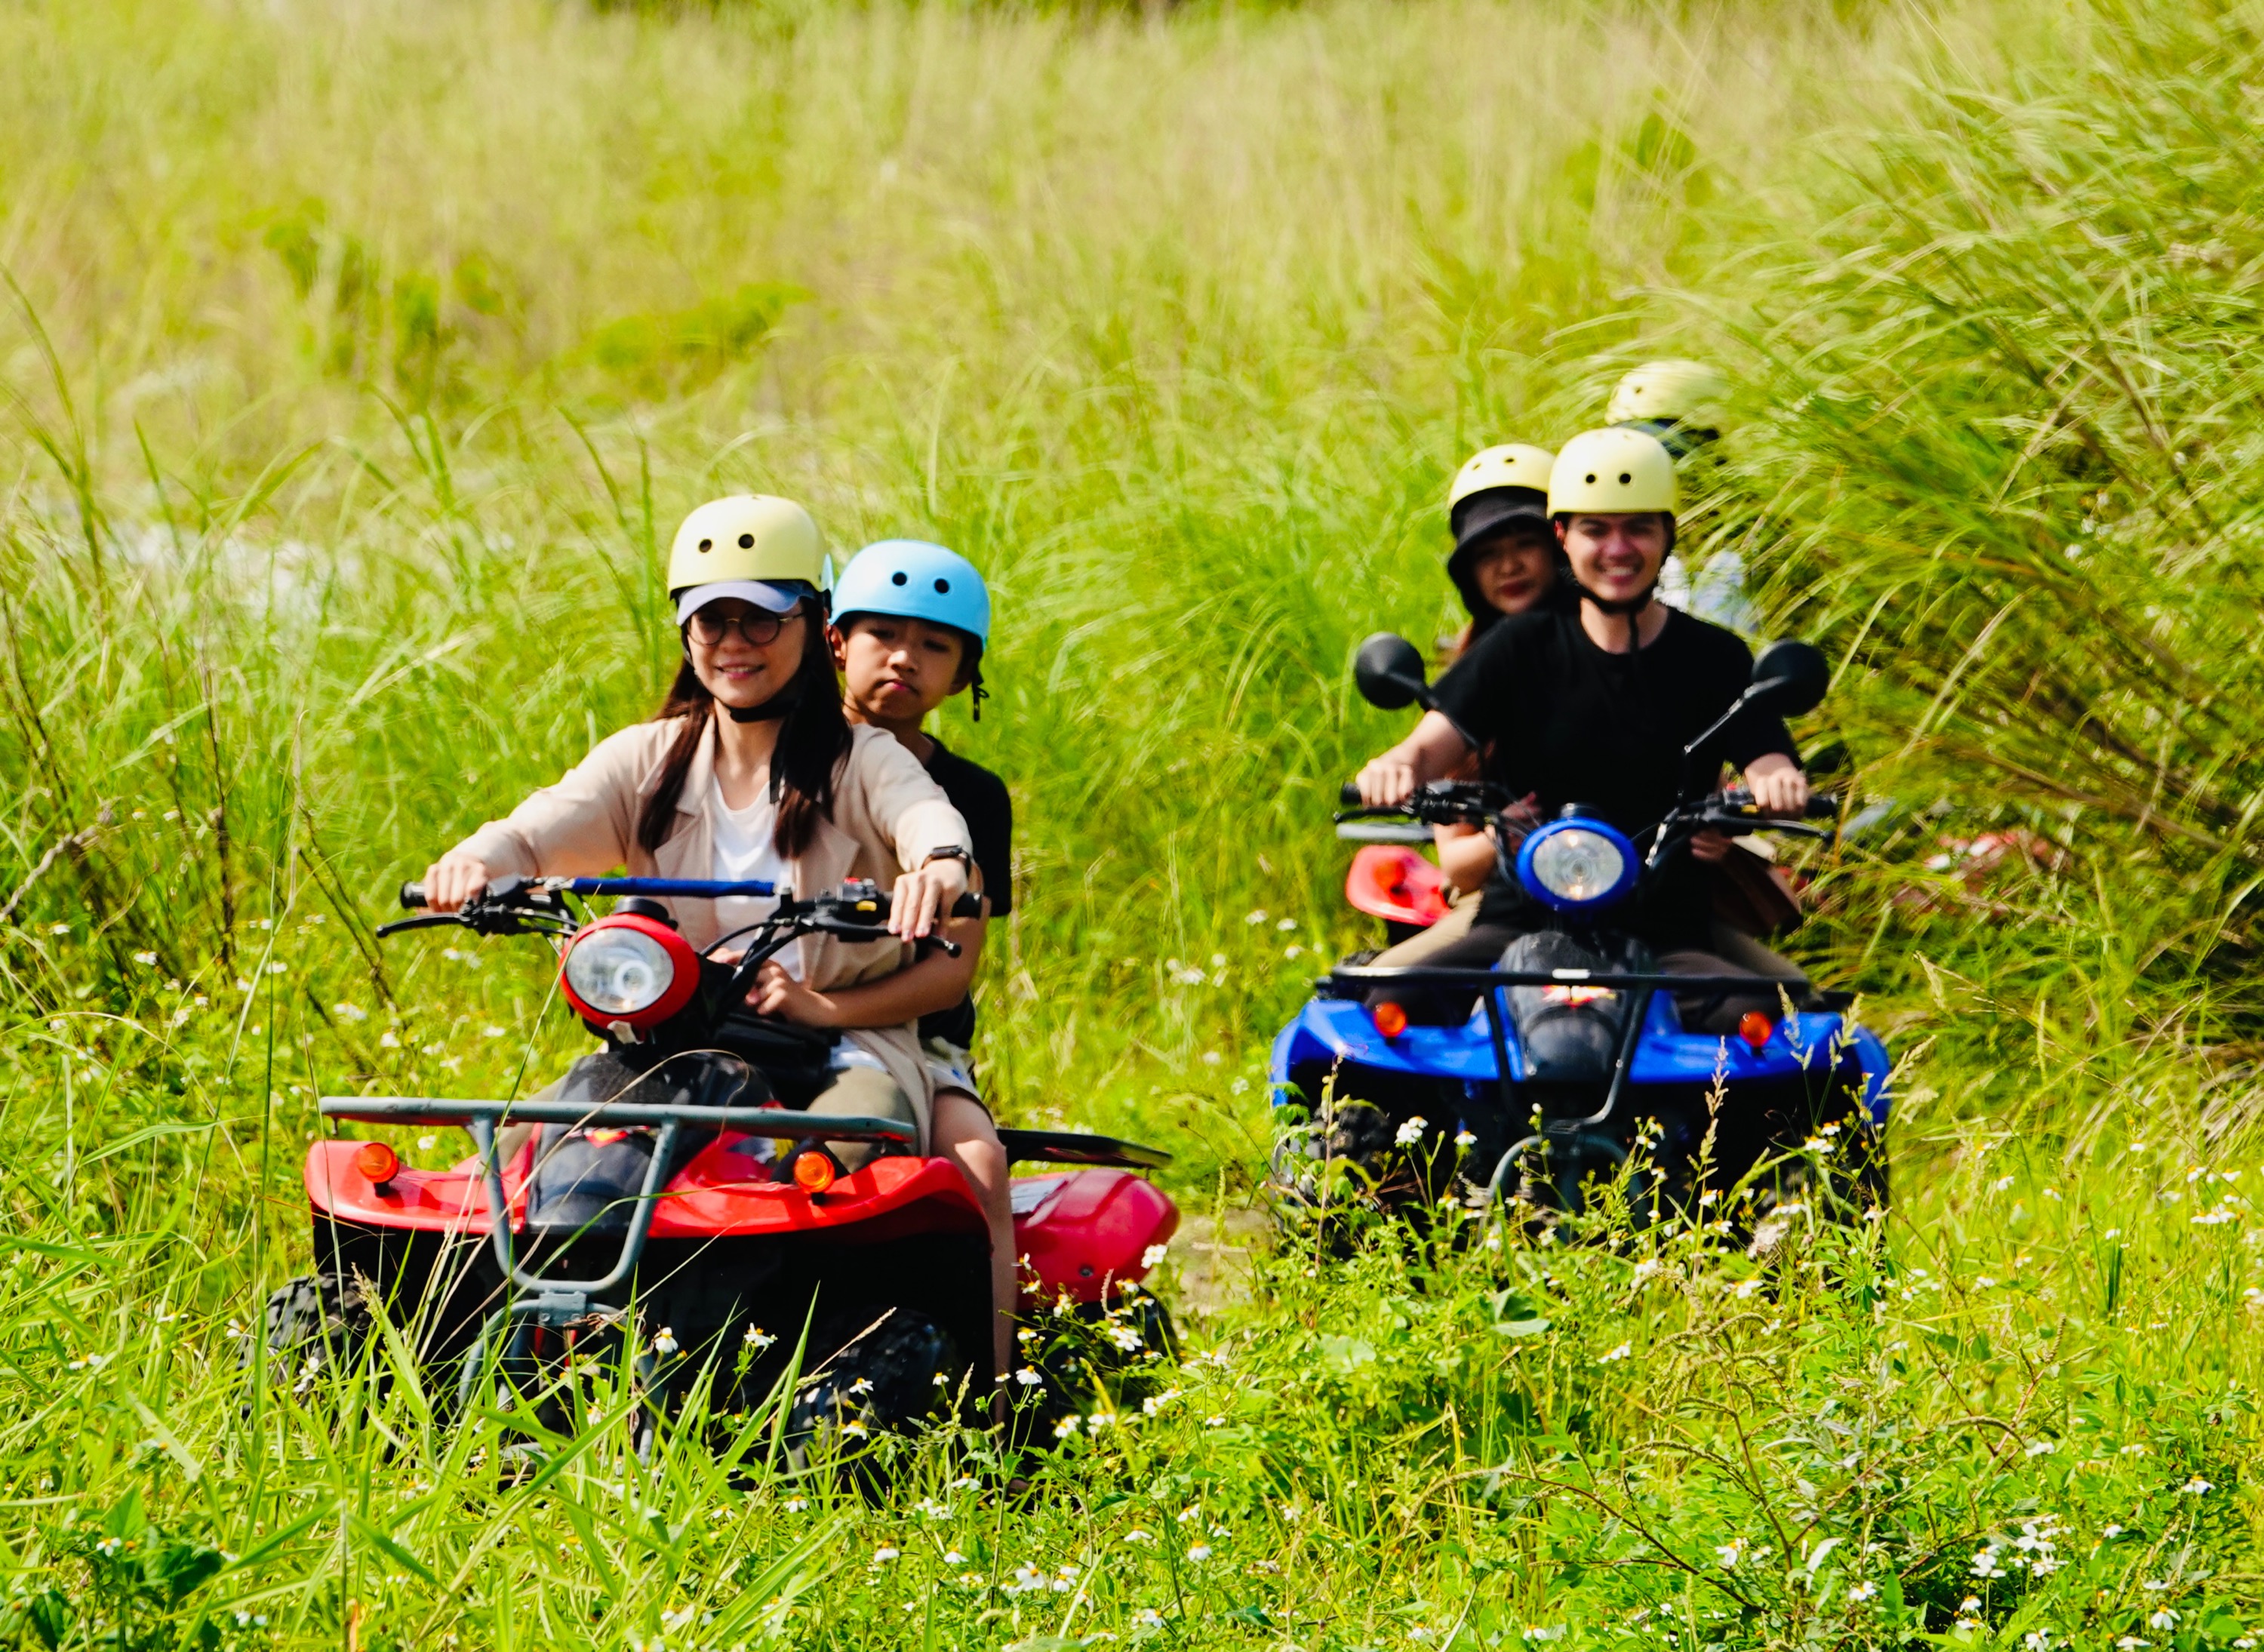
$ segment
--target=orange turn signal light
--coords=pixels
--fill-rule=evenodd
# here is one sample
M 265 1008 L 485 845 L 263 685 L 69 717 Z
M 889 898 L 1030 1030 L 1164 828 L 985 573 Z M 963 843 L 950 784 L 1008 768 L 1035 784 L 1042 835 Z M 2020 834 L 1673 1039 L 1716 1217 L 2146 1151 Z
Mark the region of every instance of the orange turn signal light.
M 381 1185 L 392 1180 L 401 1169 L 397 1154 L 388 1143 L 371 1141 L 361 1145 L 355 1153 L 353 1162 L 355 1169 L 371 1184 Z
M 1749 1011 L 1741 1018 L 1738 1029 L 1738 1035 L 1757 1054 L 1774 1032 L 1774 1024 L 1768 1016 L 1760 1011 Z
M 1388 1039 L 1394 1039 L 1404 1032 L 1408 1025 L 1408 1018 L 1405 1010 L 1398 1004 L 1388 1001 L 1376 1006 L 1372 1012 L 1373 1019 L 1379 1032 Z
M 815 1195 L 826 1192 L 837 1179 L 838 1170 L 831 1157 L 822 1150 L 809 1149 L 802 1152 L 794 1159 L 793 1174 L 796 1185 L 807 1194 Z

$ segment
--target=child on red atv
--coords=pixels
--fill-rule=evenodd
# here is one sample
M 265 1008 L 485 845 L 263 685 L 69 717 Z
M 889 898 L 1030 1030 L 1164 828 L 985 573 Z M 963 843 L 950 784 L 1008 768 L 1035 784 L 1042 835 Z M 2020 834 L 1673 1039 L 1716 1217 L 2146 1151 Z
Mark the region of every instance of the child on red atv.
M 986 585 L 973 564 L 940 545 L 894 539 L 872 544 L 860 553 L 837 579 L 833 602 L 833 649 L 845 685 L 845 711 L 852 722 L 886 730 L 918 760 L 969 825 L 984 917 L 948 919 L 942 932 L 962 948 L 960 959 L 932 957 L 912 967 L 960 983 L 957 1000 L 921 1016 L 918 1029 L 934 1090 L 932 1149 L 954 1160 L 981 1197 L 991 1231 L 997 1369 L 1008 1370 L 1018 1290 L 1007 1157 L 974 1080 L 970 1054 L 976 1011 L 967 988 L 979 960 L 987 918 L 1005 916 L 1012 908 L 1012 805 L 1006 787 L 995 773 L 949 750 L 922 725 L 947 699 L 971 691 L 976 717 L 983 693 L 980 667 L 990 634 L 990 605 Z M 820 996 L 767 971 L 758 1006 L 789 1020 L 831 1025 Z

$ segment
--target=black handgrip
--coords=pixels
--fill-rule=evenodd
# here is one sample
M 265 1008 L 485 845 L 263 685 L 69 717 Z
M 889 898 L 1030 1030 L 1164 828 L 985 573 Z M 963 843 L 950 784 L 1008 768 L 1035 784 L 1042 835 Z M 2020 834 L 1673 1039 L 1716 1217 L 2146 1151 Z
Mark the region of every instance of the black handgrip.
M 981 918 L 983 914 L 983 897 L 979 894 L 969 892 L 957 898 L 947 916 L 956 918 Z
M 1346 781 L 1339 787 L 1339 802 L 1341 807 L 1359 807 L 1363 801 L 1356 782 Z
M 403 882 L 398 892 L 399 903 L 404 909 L 419 909 L 426 908 L 428 904 L 424 886 L 420 882 Z
M 1810 796 L 1804 808 L 1805 817 L 1815 819 L 1836 819 L 1840 813 L 1842 800 L 1838 797 L 1818 793 Z

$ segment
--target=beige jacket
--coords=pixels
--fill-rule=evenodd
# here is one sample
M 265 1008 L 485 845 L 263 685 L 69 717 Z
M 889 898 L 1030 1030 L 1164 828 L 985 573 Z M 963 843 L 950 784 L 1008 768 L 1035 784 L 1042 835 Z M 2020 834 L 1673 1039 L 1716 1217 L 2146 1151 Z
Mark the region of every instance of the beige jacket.
M 636 820 L 657 786 L 664 758 L 678 727 L 673 721 L 635 725 L 607 737 L 555 785 L 535 792 L 503 820 L 482 826 L 457 847 L 480 859 L 496 874 L 600 876 L 623 866 L 634 876 L 706 880 L 713 875 L 708 800 L 715 786 L 715 732 L 711 725 L 685 778 L 675 829 L 657 851 L 648 855 L 636 843 Z M 967 825 L 919 762 L 891 734 L 859 724 L 836 789 L 830 819 L 820 819 L 810 846 L 791 864 L 791 888 L 806 895 L 853 878 L 868 879 L 885 889 L 940 848 L 972 849 Z M 910 962 L 911 950 L 895 942 L 851 944 L 826 935 L 801 938 L 802 980 L 821 991 L 885 976 Z M 913 1025 L 845 1030 L 843 1036 L 874 1054 L 912 1101 L 925 1134 L 932 1090 Z M 708 946 L 720 935 L 710 901 L 684 900 L 668 903 L 681 931 L 696 948 Z

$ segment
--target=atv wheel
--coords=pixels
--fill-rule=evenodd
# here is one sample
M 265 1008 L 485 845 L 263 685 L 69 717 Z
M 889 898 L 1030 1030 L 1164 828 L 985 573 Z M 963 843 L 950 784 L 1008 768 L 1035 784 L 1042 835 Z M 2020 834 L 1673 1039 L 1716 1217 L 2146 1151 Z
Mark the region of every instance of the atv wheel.
M 301 1392 L 320 1372 L 351 1370 L 358 1361 L 373 1330 L 372 1314 L 359 1281 L 344 1280 L 336 1272 L 323 1272 L 292 1279 L 272 1294 L 265 1306 L 264 1327 L 271 1380 L 290 1383 Z M 252 1344 L 247 1338 L 239 1354 L 239 1368 L 250 1369 L 255 1358 Z
M 942 1327 L 925 1314 L 900 1308 L 848 1308 L 826 1316 L 812 1339 L 810 1369 L 798 1387 L 786 1424 L 788 1460 L 799 1471 L 822 1458 L 852 1461 L 854 1477 L 868 1493 L 876 1495 L 886 1487 L 886 1472 L 868 1449 L 876 1436 L 907 1433 L 931 1414 L 962 1366 L 954 1341 Z

